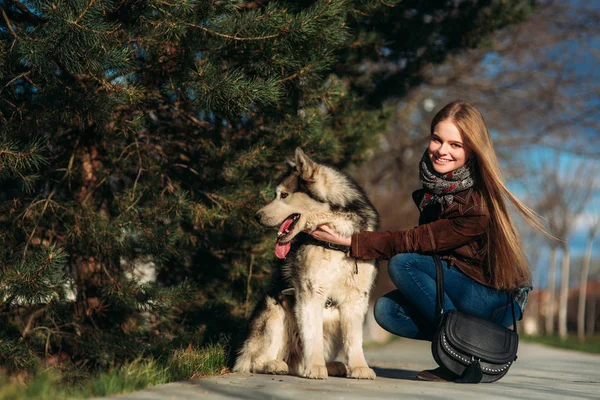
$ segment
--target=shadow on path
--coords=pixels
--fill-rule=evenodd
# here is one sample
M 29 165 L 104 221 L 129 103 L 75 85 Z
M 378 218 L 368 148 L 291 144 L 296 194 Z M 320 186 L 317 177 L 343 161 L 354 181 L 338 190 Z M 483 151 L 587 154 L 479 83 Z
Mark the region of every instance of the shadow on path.
M 411 380 L 416 380 L 416 377 L 420 371 L 407 370 L 390 368 L 384 368 L 376 367 L 370 366 L 375 372 L 378 377 L 388 378 L 392 379 Z
M 227 385 L 219 384 L 202 379 L 184 383 L 190 384 L 203 390 L 203 392 L 197 392 L 201 397 L 208 396 L 220 398 L 238 399 L 249 400 L 261 400 L 265 399 L 276 400 L 287 398 L 284 395 L 280 396 L 277 394 L 277 388 L 273 389 L 271 385 L 262 383 L 243 388 L 235 385 Z

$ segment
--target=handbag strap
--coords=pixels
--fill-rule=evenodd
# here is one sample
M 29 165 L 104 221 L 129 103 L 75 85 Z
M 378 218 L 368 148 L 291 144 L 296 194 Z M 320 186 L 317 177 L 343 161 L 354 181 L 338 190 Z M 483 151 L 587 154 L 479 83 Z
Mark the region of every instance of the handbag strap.
M 445 295 L 444 288 L 444 273 L 442 264 L 439 256 L 437 254 L 432 256 L 436 265 L 436 307 L 439 311 L 440 322 L 444 313 L 444 299 Z M 513 320 L 513 331 L 517 334 L 517 327 L 515 309 L 514 302 L 509 293 L 509 301 L 511 305 L 511 308 Z

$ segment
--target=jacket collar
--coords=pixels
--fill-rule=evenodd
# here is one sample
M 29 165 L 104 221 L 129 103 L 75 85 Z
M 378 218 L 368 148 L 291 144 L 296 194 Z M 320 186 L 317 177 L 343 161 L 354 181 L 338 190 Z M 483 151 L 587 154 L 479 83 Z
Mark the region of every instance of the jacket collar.
M 473 196 L 474 191 L 472 187 L 468 189 L 454 194 L 454 196 L 453 200 L 460 204 L 465 204 L 470 201 L 472 196 Z

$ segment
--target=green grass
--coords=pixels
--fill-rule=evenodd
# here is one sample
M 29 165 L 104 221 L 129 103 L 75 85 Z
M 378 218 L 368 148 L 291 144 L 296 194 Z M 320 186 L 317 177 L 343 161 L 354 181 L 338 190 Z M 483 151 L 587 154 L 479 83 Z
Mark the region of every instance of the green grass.
M 529 342 L 533 342 L 559 348 L 581 351 L 583 352 L 600 354 L 600 336 L 585 337 L 585 342 L 581 343 L 578 340 L 576 336 L 570 336 L 564 340 L 557 335 L 545 336 L 529 336 L 521 335 L 522 339 Z
M 82 399 L 99 396 L 105 396 L 136 391 L 147 387 L 170 382 L 184 380 L 205 375 L 212 375 L 220 373 L 226 367 L 226 351 L 222 345 L 214 345 L 197 350 L 190 349 L 173 351 L 167 359 L 162 361 L 150 358 L 144 359 L 138 359 L 105 372 L 90 375 L 75 383 L 69 384 L 64 384 L 64 376 L 57 369 L 48 369 L 41 371 L 23 385 L 10 380 L 4 375 L 0 375 L 0 400 Z

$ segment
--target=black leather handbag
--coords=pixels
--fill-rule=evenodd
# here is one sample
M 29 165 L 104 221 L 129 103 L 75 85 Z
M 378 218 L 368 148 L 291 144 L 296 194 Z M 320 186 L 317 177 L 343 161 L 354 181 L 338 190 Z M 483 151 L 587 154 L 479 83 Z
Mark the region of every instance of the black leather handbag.
M 497 381 L 505 375 L 512 364 L 517 359 L 518 339 L 514 306 L 514 302 L 511 298 L 513 322 L 513 331 L 493 322 L 465 314 L 457 310 L 444 311 L 444 273 L 442 264 L 437 254 L 434 258 L 437 271 L 436 281 L 437 291 L 437 301 L 439 312 L 439 325 L 432 341 L 432 353 L 436 363 L 460 377 L 455 382 L 464 383 L 488 383 Z

